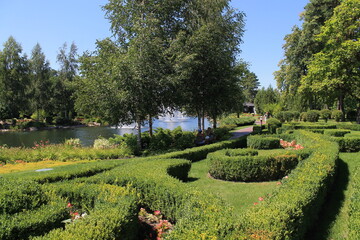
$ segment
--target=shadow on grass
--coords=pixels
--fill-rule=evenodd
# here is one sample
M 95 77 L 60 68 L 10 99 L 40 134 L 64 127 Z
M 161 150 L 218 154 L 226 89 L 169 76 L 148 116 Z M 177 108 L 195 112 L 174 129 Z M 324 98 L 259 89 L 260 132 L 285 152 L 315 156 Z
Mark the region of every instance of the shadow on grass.
M 188 177 L 186 181 L 183 182 L 187 183 L 194 182 L 200 179 L 201 178 Z
M 344 193 L 348 187 L 349 179 L 349 171 L 348 164 L 341 159 L 339 159 L 338 164 L 337 174 L 334 181 L 333 185 L 328 194 L 321 210 L 318 218 L 313 227 L 306 235 L 305 239 L 314 240 L 324 240 L 328 239 L 329 230 L 336 218 L 339 213 L 344 201 L 345 197 Z

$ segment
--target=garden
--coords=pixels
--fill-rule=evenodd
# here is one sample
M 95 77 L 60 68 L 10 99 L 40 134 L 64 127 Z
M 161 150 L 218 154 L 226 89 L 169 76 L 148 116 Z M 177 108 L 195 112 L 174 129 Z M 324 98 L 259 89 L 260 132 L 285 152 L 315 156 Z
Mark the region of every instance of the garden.
M 278 125 L 274 132 L 273 120 L 251 135 L 225 141 L 228 136 L 215 143 L 197 147 L 188 146 L 180 150 L 173 149 L 145 154 L 138 157 L 113 153 L 124 147 L 104 147 L 82 148 L 76 140 L 70 140 L 63 146 L 50 146 L 43 142 L 33 149 L 20 149 L 0 148 L 2 159 L 22 153 L 25 160 L 5 160 L 0 177 L 1 220 L 0 231 L 1 239 L 305 239 L 340 238 L 359 239 L 359 170 L 360 159 L 359 150 L 360 133 L 354 130 L 358 125 L 347 124 L 331 122 L 321 122 L 313 123 L 294 121 Z M 40 148 L 44 157 L 69 148 L 68 158 L 36 158 Z M 102 144 L 117 140 L 119 146 L 120 136 L 111 140 L 102 138 Z M 227 119 L 223 124 L 228 126 L 232 120 Z M 163 136 L 155 139 L 167 139 Z M 170 130 L 167 138 L 172 135 Z M 165 135 L 164 130 L 158 130 Z

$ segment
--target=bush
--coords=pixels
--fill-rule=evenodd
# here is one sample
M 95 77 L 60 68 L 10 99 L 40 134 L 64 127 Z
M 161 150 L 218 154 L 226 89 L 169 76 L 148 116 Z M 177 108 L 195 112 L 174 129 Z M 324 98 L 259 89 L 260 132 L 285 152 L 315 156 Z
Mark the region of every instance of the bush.
M 260 134 L 262 131 L 263 126 L 257 125 L 253 125 L 253 132 L 251 133 L 256 134 Z
M 217 152 L 211 153 L 207 156 L 210 161 L 210 168 L 209 172 L 214 178 L 229 181 L 268 181 L 280 179 L 289 173 L 292 169 L 296 167 L 298 160 L 296 155 L 266 156 L 253 156 L 257 155 L 257 151 L 245 149 L 239 149 L 235 150 L 221 150 Z
M 95 139 L 93 146 L 94 149 L 109 149 L 114 147 L 113 143 L 112 145 L 111 143 L 108 139 L 102 138 L 98 138 L 100 139 Z
M 286 120 L 284 113 L 284 111 L 281 111 L 275 114 L 275 118 L 277 119 L 282 123 L 284 123 Z
M 335 137 L 344 137 L 344 135 L 349 133 L 351 132 L 350 130 L 334 129 L 330 129 L 328 130 L 324 130 L 324 134 L 327 135 Z
M 122 136 L 118 135 L 114 135 L 114 137 L 113 138 L 109 138 L 109 142 L 114 145 L 118 145 L 125 149 L 129 150 L 129 154 L 134 155 L 140 155 L 141 150 L 138 145 L 137 142 L 137 135 L 135 135 L 132 133 L 130 134 L 125 134 Z M 142 142 L 143 144 L 147 144 L 147 147 L 150 143 L 149 136 L 144 133 L 143 135 L 142 133 Z
M 348 121 L 356 121 L 357 115 L 357 111 L 355 110 L 350 110 L 346 113 L 346 117 Z
M 81 143 L 79 138 L 73 139 L 75 138 L 69 138 L 71 139 L 66 139 L 64 144 L 67 146 L 74 147 L 81 147 Z
M 336 122 L 340 122 L 342 120 L 343 116 L 343 112 L 339 110 L 333 110 L 332 113 L 332 118 L 335 119 Z
M 327 109 L 324 109 L 320 111 L 320 114 L 321 118 L 325 120 L 326 123 L 331 117 L 332 112 L 331 111 Z
M 334 138 L 334 141 L 337 141 L 339 145 L 340 151 L 343 152 L 355 152 L 360 151 L 360 137 L 345 137 L 341 138 Z
M 293 120 L 295 121 L 298 121 L 300 118 L 300 112 L 296 111 L 294 111 L 292 112 L 293 116 Z
M 274 118 L 271 118 L 267 120 L 267 126 L 269 133 L 273 134 L 276 133 L 276 129 L 280 127 L 281 127 L 281 123 L 278 119 Z
M 247 147 L 255 149 L 273 149 L 280 148 L 280 138 L 272 137 L 267 137 L 256 135 L 252 136 L 249 136 L 247 139 Z
M 307 121 L 307 112 L 302 112 L 300 115 L 300 120 L 301 120 L 305 122 Z
M 284 111 L 283 114 L 285 121 L 290 122 L 294 119 L 294 117 L 293 112 L 289 111 Z
M 306 119 L 309 122 L 318 122 L 320 116 L 319 111 L 315 110 L 311 110 L 307 112 Z

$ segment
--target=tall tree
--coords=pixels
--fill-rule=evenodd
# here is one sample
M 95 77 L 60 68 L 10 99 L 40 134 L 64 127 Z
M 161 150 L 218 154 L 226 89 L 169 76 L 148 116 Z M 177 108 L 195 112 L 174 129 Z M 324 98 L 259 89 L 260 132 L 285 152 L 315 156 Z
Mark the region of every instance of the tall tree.
M 280 61 L 279 65 L 280 69 L 274 73 L 278 88 L 279 88 L 282 94 L 283 102 L 286 109 L 302 111 L 306 109 L 294 109 L 294 106 L 302 106 L 306 108 L 319 108 L 319 97 L 311 92 L 305 92 L 299 93 L 300 82 L 302 77 L 306 75 L 308 70 L 308 63 L 313 55 L 321 51 L 324 47 L 324 42 L 318 41 L 315 39 L 316 35 L 320 33 L 320 28 L 324 25 L 325 21 L 331 17 L 335 7 L 341 2 L 338 0 L 311 0 L 305 7 L 305 11 L 301 17 L 303 23 L 301 28 L 294 26 L 291 34 L 287 35 L 285 38 L 285 43 L 283 47 L 285 54 L 284 59 Z M 295 104 L 300 101 L 302 104 Z
M 327 96 L 331 95 L 337 97 L 338 101 L 338 109 L 345 113 L 345 107 L 344 100 L 347 94 L 356 99 L 358 104 L 358 116 L 357 121 L 360 123 L 360 54 L 360 2 L 357 0 L 344 0 L 335 10 L 334 14 L 325 24 L 321 29 L 320 33 L 317 37 L 317 41 L 325 43 L 324 49 L 315 55 L 309 63 L 309 70 L 307 75 L 302 78 L 302 89 L 309 89 L 313 92 L 320 95 Z
M 259 88 L 260 84 L 258 78 L 255 73 L 250 71 L 249 68 L 249 64 L 245 62 L 240 62 L 237 67 L 238 67 L 238 76 L 243 93 L 244 97 L 244 101 L 247 102 L 253 103 Z
M 170 50 L 173 54 L 173 60 L 175 75 L 179 82 L 179 88 L 183 94 L 183 104 L 187 112 L 194 113 L 199 118 L 198 125 L 199 128 L 204 128 L 202 119 L 207 115 L 216 123 L 217 116 L 231 108 L 230 99 L 232 95 L 231 91 L 237 88 L 235 73 L 235 57 L 240 51 L 239 46 L 243 32 L 244 21 L 243 20 L 243 13 L 237 12 L 228 5 L 228 1 L 224 0 L 220 1 L 209 1 L 197 0 L 189 3 L 184 24 L 184 29 L 178 33 L 177 38 L 173 42 Z
M 26 90 L 28 83 L 28 63 L 26 55 L 22 55 L 22 48 L 20 44 L 11 36 L 4 44 L 3 51 L 0 52 L 0 119 L 10 118 L 14 117 L 18 117 L 20 112 L 27 110 L 27 101 Z
M 263 88 L 259 90 L 255 98 L 254 102 L 256 110 L 259 113 L 264 114 L 266 109 L 265 110 L 266 105 L 270 104 L 274 104 L 278 103 L 280 99 L 280 95 L 278 91 L 269 86 L 266 90 L 263 86 Z
M 30 103 L 32 107 L 33 111 L 37 112 L 37 120 L 39 120 L 40 110 L 49 111 L 50 103 L 50 99 L 52 94 L 51 91 L 51 87 L 50 76 L 51 70 L 49 62 L 47 61 L 39 43 L 37 43 L 34 47 L 31 54 L 30 61 L 30 71 L 31 71 L 30 75 L 31 79 L 30 90 L 31 98 Z
M 74 92 L 74 81 L 78 71 L 77 46 L 73 42 L 70 46 L 69 51 L 66 43 L 61 47 L 57 56 L 57 61 L 61 67 L 58 72 L 58 76 L 54 80 L 53 85 L 54 83 L 54 102 L 53 102 L 55 110 L 57 111 L 57 114 L 61 114 L 65 119 L 69 119 L 71 115 L 74 111 L 74 101 L 72 96 Z

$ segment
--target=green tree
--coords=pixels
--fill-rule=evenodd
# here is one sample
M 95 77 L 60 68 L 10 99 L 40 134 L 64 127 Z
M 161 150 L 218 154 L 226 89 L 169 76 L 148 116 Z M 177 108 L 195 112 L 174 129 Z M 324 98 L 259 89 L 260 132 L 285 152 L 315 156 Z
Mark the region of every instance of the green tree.
M 266 110 L 270 111 L 272 109 L 276 109 L 276 105 L 271 105 L 274 104 L 279 103 L 280 97 L 280 95 L 278 91 L 269 86 L 266 90 L 263 86 L 263 88 L 259 90 L 255 98 L 254 102 L 257 113 L 263 114 L 267 111 Z
M 334 15 L 326 22 L 317 38 L 318 42 L 325 42 L 325 48 L 314 56 L 309 64 L 308 74 L 302 78 L 302 89 L 308 89 L 316 94 L 328 96 L 336 96 L 338 100 L 338 109 L 345 113 L 345 107 L 344 100 L 347 94 L 355 98 L 358 104 L 358 121 L 360 124 L 360 99 L 359 95 L 360 91 L 360 29 L 360 2 L 357 0 L 344 0 L 339 6 L 335 8 Z
M 50 77 L 51 69 L 47 60 L 43 52 L 39 43 L 37 43 L 33 48 L 29 62 L 30 62 L 30 104 L 34 112 L 36 112 L 37 120 L 39 120 L 40 110 L 44 110 L 47 113 L 50 109 L 50 99 L 52 95 Z
M 2 51 L 0 51 L 0 119 L 4 119 L 9 118 L 18 117 L 20 112 L 27 110 L 27 100 L 26 89 L 29 81 L 28 76 L 29 69 L 28 62 L 26 55 L 22 55 L 22 47 L 12 36 L 4 43 L 4 47 Z
M 299 88 L 301 84 L 301 78 L 307 74 L 309 61 L 313 55 L 321 51 L 324 47 L 324 42 L 318 41 L 316 39 L 316 35 L 320 33 L 321 26 L 323 26 L 326 20 L 332 16 L 335 7 L 339 4 L 340 0 L 311 0 L 305 7 L 305 11 L 301 16 L 303 23 L 301 28 L 294 26 L 291 34 L 287 35 L 285 38 L 285 43 L 283 47 L 285 58 L 279 62 L 280 69 L 274 73 L 278 88 L 281 92 L 283 100 L 282 103 L 285 109 L 303 111 L 309 108 L 313 109 L 321 107 L 321 104 L 327 103 L 328 99 L 321 99 L 314 93 L 305 91 L 299 92 Z
M 75 43 L 71 43 L 69 51 L 66 43 L 61 47 L 57 56 L 57 60 L 60 66 L 57 76 L 53 78 L 53 94 L 54 92 L 53 100 L 54 110 L 64 118 L 66 119 L 70 119 L 70 117 L 74 111 L 74 102 L 73 98 L 74 90 L 74 82 L 77 75 L 78 70 L 77 47 Z
M 247 63 L 242 62 L 239 67 L 241 69 L 239 72 L 240 83 L 242 88 L 243 94 L 245 98 L 245 102 L 248 102 L 253 103 L 259 88 L 260 84 L 258 78 L 255 73 L 250 71 L 248 68 L 249 67 Z

